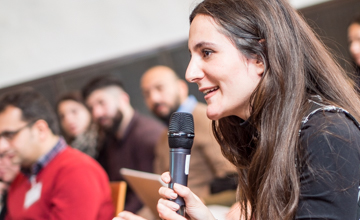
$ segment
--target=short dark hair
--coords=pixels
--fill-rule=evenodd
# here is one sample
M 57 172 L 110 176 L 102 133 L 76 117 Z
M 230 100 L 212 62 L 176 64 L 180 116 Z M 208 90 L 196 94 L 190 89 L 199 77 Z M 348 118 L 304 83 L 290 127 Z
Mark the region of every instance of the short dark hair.
M 124 90 L 123 83 L 118 79 L 112 76 L 111 76 L 105 75 L 107 76 L 102 76 L 96 77 L 91 80 L 83 87 L 82 92 L 83 99 L 86 100 L 90 94 L 96 90 L 106 88 L 106 87 L 115 86 L 120 88 L 123 90 Z
M 4 94 L 0 99 L 0 113 L 4 111 L 8 106 L 12 106 L 18 108 L 22 111 L 22 117 L 21 119 L 27 122 L 35 121 L 41 119 L 45 120 L 53 134 L 57 135 L 60 133 L 57 118 L 55 113 L 52 107 L 45 97 L 38 92 L 33 89 L 34 88 L 26 87 Z
M 55 106 L 56 111 L 58 111 L 59 106 L 63 101 L 67 101 L 69 100 L 77 102 L 85 106 L 86 107 L 84 100 L 80 92 L 81 91 L 71 91 L 73 92 L 69 92 L 62 95 L 60 97 L 57 101 L 57 102 Z

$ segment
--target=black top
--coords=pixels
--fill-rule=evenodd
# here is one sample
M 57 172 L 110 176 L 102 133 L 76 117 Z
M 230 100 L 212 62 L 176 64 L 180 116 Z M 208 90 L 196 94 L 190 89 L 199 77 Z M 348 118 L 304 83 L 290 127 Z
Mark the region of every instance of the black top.
M 300 142 L 304 152 L 303 166 L 301 168 L 300 182 L 301 186 L 300 199 L 295 219 L 326 219 L 337 220 L 344 219 L 351 220 L 356 219 L 357 208 L 358 190 L 360 179 L 360 132 L 352 120 L 343 113 L 322 112 L 318 112 L 310 118 L 303 128 L 300 134 Z

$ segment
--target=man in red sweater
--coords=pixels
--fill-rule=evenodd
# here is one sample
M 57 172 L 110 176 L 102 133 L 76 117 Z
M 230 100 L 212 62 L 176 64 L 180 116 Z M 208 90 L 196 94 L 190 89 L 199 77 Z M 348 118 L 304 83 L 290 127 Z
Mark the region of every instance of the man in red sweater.
M 111 219 L 114 214 L 114 209 L 112 204 L 110 188 L 107 175 L 96 161 L 79 151 L 68 146 L 62 137 L 58 136 L 59 131 L 56 116 L 50 105 L 43 96 L 31 89 L 24 89 L 4 95 L 0 100 L 0 151 L 11 150 L 16 151 L 12 158 L 12 163 L 19 163 L 21 167 L 21 172 L 14 180 L 9 189 L 7 205 L 8 211 L 6 219 L 29 219 L 46 220 L 57 219 L 76 220 L 81 219 L 104 220 Z

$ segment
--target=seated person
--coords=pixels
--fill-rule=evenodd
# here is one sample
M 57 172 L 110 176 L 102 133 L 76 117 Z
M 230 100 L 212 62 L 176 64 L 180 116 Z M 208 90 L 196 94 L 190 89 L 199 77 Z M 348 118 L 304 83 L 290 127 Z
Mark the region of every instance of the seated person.
M 22 170 L 9 187 L 7 203 L 7 219 L 56 219 L 60 220 L 79 219 L 97 220 L 110 219 L 114 216 L 114 208 L 111 197 L 111 191 L 108 178 L 104 170 L 94 159 L 83 153 L 68 146 L 63 138 L 58 135 L 59 129 L 55 112 L 45 98 L 33 89 L 21 89 L 7 94 L 0 98 L 0 152 L 13 150 L 14 154 L 11 158 L 11 162 L 20 164 Z
M 97 157 L 98 162 L 102 165 L 109 177 L 110 181 L 120 181 L 125 180 L 119 171 L 122 168 L 126 168 L 149 172 L 153 172 L 154 148 L 159 137 L 165 128 L 161 123 L 136 111 L 131 105 L 129 96 L 124 89 L 121 81 L 111 76 L 100 76 L 89 81 L 85 86 L 82 91 L 85 102 L 91 111 L 92 117 L 96 123 L 105 135 L 101 138 L 99 154 Z M 125 205 L 125 210 L 136 212 L 141 209 L 143 205 L 131 187 L 127 187 L 127 191 Z
M 85 153 L 94 158 L 97 156 L 97 139 L 98 135 L 97 126 L 92 122 L 91 115 L 84 103 L 81 94 L 78 92 L 71 92 L 64 95 L 57 101 L 56 110 L 59 118 L 61 127 L 67 142 L 69 143 L 69 145 Z

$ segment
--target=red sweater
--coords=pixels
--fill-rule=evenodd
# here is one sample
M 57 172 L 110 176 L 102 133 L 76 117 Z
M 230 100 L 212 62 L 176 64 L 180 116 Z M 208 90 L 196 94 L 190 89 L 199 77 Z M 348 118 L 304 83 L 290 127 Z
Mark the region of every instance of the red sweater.
M 114 209 L 111 198 L 111 194 L 109 182 L 107 175 L 98 163 L 90 157 L 77 150 L 67 147 L 50 161 L 48 165 L 40 171 L 36 177 L 36 183 L 42 182 L 41 197 L 25 210 L 24 206 L 25 196 L 31 186 L 29 179 L 22 174 L 19 174 L 10 186 L 8 197 L 8 209 L 7 220 L 27 219 L 46 220 L 60 219 L 69 220 L 77 220 L 81 219 L 92 220 L 109 220 L 113 218 L 114 214 Z

